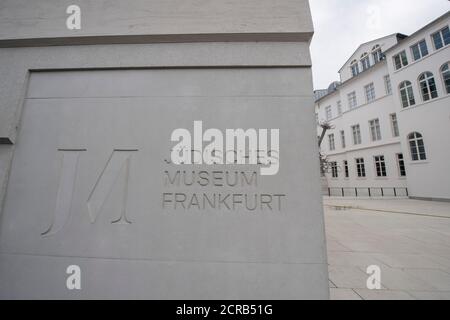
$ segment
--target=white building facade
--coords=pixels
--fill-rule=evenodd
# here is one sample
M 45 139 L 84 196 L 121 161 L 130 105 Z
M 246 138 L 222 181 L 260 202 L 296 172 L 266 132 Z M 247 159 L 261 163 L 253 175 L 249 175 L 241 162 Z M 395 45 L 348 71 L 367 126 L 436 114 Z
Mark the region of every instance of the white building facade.
M 344 196 L 408 196 L 417 198 L 450 200 L 450 173 L 447 167 L 450 151 L 450 73 L 449 69 L 450 55 L 450 35 L 449 28 L 450 12 L 447 13 L 408 37 L 401 34 L 392 35 L 362 44 L 339 71 L 341 81 L 338 86 L 334 82 L 328 90 L 328 94 L 317 99 L 315 106 L 317 121 L 321 123 L 327 122 L 333 128 L 327 131 L 321 146 L 322 154 L 327 156 L 328 166 L 325 174 L 329 195 Z M 318 133 L 322 131 L 319 126 Z

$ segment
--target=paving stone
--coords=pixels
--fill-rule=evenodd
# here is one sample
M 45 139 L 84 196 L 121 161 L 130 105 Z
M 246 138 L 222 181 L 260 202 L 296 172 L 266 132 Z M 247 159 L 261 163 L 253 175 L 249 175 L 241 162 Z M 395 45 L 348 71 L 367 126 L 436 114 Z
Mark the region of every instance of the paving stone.
M 328 264 L 335 266 L 350 266 L 361 267 L 364 271 L 368 266 L 372 265 L 387 266 L 383 262 L 377 258 L 377 254 L 372 253 L 356 252 L 329 252 L 328 257 Z
M 383 262 L 390 267 L 397 268 L 416 268 L 437 269 L 441 269 L 446 267 L 438 263 L 429 256 L 421 254 L 399 253 L 395 254 L 389 253 L 391 254 L 375 254 L 375 257 Z
M 329 277 L 331 281 L 332 297 L 347 298 L 355 298 L 354 294 L 360 295 L 363 299 L 450 299 L 450 219 L 437 217 L 434 215 L 446 215 L 450 217 L 450 203 L 444 203 L 410 200 L 392 200 L 387 202 L 366 200 L 349 200 L 341 201 L 330 199 L 324 201 L 329 204 L 333 203 L 367 207 L 373 211 L 357 209 L 336 211 L 325 206 L 325 222 L 328 244 Z M 380 265 L 382 290 L 367 290 L 366 283 L 369 276 L 365 272 L 369 264 Z M 387 210 L 391 208 L 404 213 L 374 211 L 376 210 Z
M 345 252 L 349 252 L 352 250 L 344 246 L 337 241 L 330 240 L 332 241 L 327 241 L 327 251 L 330 252 L 336 251 Z
M 442 292 L 444 291 L 411 291 L 408 293 L 417 299 L 422 300 L 450 300 L 450 291 Z
M 332 282 L 339 288 L 345 288 L 349 289 L 358 288 L 367 288 L 367 280 L 369 276 L 358 267 L 339 266 L 335 266 L 329 265 L 329 277 Z
M 432 287 L 439 291 L 450 291 L 450 275 L 446 272 L 440 270 L 426 269 L 405 269 L 405 272 L 412 275 L 417 278 L 422 280 Z
M 330 291 L 330 300 L 362 300 L 360 296 L 357 294 L 351 289 L 345 289 L 331 288 Z
M 329 287 L 332 288 L 336 288 L 336 286 L 330 279 L 329 281 Z
M 380 290 L 358 289 L 354 289 L 357 294 L 363 298 L 365 300 L 414 300 L 415 298 L 411 295 L 406 292 L 402 291 L 386 290 Z

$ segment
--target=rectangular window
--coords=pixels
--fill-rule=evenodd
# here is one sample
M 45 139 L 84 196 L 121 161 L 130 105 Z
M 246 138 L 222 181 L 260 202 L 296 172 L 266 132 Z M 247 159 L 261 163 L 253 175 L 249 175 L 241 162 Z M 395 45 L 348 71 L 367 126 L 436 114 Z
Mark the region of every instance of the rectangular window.
M 326 114 L 326 120 L 328 121 L 332 119 L 332 113 L 331 106 L 327 106 L 325 110 Z
M 360 127 L 360 125 L 355 125 L 350 128 L 352 129 L 353 141 L 354 145 L 357 145 L 362 143 Z
M 346 160 L 344 160 L 344 166 L 345 178 L 349 178 L 349 174 L 348 161 Z
M 330 151 L 334 151 L 335 149 L 335 143 L 334 134 L 330 134 L 329 136 L 328 134 L 329 142 L 329 149 Z
M 381 140 L 381 132 L 379 119 L 375 119 L 370 121 L 369 120 L 369 124 L 371 136 L 372 141 L 377 141 Z
M 450 42 L 450 31 L 448 26 L 437 32 L 433 34 L 432 33 L 432 37 L 435 48 L 437 50 L 449 44 Z
M 375 92 L 374 84 L 372 83 L 371 83 L 363 88 L 365 88 L 366 100 L 366 102 L 369 103 L 375 100 L 376 99 Z
M 398 167 L 399 172 L 399 176 L 401 177 L 405 177 L 406 175 L 406 170 L 405 165 L 404 158 L 402 153 L 398 153 L 400 154 L 396 154 Z
M 342 105 L 341 101 L 338 101 L 337 103 L 337 107 L 338 115 L 341 115 L 342 113 Z
M 340 131 L 341 139 L 341 145 L 344 150 L 346 147 L 345 133 L 342 129 L 342 131 Z
M 383 60 L 384 58 L 384 56 L 381 49 L 378 49 L 372 53 L 373 57 L 375 63 L 377 63 Z
M 399 137 L 399 130 L 397 117 L 396 113 L 392 113 L 394 114 L 390 114 L 391 125 L 392 133 L 393 137 Z
M 441 69 L 442 77 L 444 82 L 444 86 L 447 94 L 450 94 L 450 63 L 446 63 Z
M 411 49 L 412 55 L 415 61 L 416 61 L 422 58 L 427 55 L 428 55 L 429 52 L 428 51 L 427 45 L 425 40 L 421 40 L 421 41 L 411 47 Z
M 391 76 L 387 75 L 383 77 L 385 78 L 384 79 L 386 94 L 388 95 L 392 94 L 392 87 L 390 77 Z
M 349 109 L 353 109 L 353 108 L 357 107 L 357 105 L 356 92 L 352 92 L 348 94 L 348 101 Z
M 337 162 L 331 162 L 330 164 L 331 166 L 332 178 L 338 178 L 338 171 Z
M 359 158 L 355 159 L 356 162 L 356 166 L 357 176 L 361 178 L 364 177 L 366 177 L 365 167 L 364 160 L 363 158 Z
M 408 65 L 408 61 L 406 53 L 406 51 L 403 51 L 393 57 L 394 61 L 394 65 L 396 70 L 397 70 Z
M 352 65 L 351 68 L 352 76 L 355 76 L 359 74 L 359 68 L 358 63 L 356 63 Z
M 376 172 L 377 177 L 385 177 L 387 176 L 385 160 L 384 156 L 375 156 L 374 159 L 375 166 Z
M 361 60 L 362 67 L 363 71 L 364 71 L 370 68 L 370 60 L 368 55 L 362 59 Z
M 407 81 L 405 81 L 401 83 L 400 88 L 400 92 L 402 104 L 403 108 L 406 108 L 410 106 L 415 105 L 415 100 L 412 86 L 411 82 Z

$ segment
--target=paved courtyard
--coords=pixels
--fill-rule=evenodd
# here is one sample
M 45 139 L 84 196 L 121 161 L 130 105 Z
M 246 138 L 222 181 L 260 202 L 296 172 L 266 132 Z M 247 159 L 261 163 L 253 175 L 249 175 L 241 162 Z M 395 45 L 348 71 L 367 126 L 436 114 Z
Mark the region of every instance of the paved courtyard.
M 405 199 L 379 200 L 359 200 L 324 198 L 331 299 L 450 299 L 450 203 L 421 201 Z M 365 270 L 371 265 L 378 265 L 381 270 L 381 290 L 368 290 L 366 286 L 368 275 Z

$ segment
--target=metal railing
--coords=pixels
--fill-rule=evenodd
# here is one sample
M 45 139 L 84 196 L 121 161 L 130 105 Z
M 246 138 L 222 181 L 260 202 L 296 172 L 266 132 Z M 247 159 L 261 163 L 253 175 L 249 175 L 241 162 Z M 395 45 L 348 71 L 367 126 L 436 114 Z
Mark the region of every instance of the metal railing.
M 405 187 L 328 187 L 326 192 L 324 195 L 336 197 L 408 197 L 409 195 L 408 189 Z

